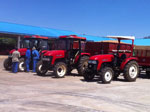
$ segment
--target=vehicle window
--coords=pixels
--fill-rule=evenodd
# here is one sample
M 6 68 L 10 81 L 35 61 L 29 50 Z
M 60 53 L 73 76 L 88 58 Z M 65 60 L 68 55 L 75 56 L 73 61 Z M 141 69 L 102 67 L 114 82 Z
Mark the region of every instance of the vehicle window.
M 55 49 L 58 50 L 66 50 L 66 41 L 64 40 L 57 40 L 55 45 Z
M 74 41 L 73 44 L 73 49 L 79 49 L 79 41 Z
M 48 50 L 48 42 L 45 40 L 43 40 L 41 44 L 42 49 L 44 50 Z
M 85 41 L 81 41 L 81 49 L 84 53 L 85 49 L 85 43 L 86 45 Z
M 30 40 L 23 40 L 23 44 L 22 48 L 30 48 L 30 43 L 31 45 Z
M 39 47 L 39 44 L 38 40 L 33 40 L 33 46 L 37 47 L 35 48 Z

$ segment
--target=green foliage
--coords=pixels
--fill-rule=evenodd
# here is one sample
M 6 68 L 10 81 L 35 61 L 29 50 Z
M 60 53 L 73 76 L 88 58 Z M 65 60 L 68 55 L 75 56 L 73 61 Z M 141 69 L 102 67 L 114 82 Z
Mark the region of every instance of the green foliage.
M 16 43 L 16 39 L 14 38 L 1 37 L 0 38 L 0 44 L 11 45 L 15 45 Z

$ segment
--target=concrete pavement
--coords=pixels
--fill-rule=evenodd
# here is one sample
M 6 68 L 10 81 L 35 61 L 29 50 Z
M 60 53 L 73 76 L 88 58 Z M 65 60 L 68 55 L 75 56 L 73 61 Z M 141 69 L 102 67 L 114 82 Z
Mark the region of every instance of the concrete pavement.
M 0 112 L 150 112 L 150 79 L 147 79 L 143 74 L 142 78 L 138 78 L 136 82 L 124 82 L 123 77 L 118 77 L 121 78 L 117 81 L 114 81 L 110 84 L 101 84 L 101 82 L 96 79 L 92 82 L 87 82 L 83 80 L 83 77 L 77 75 L 75 71 L 73 75 L 72 75 L 59 79 L 53 77 L 52 73 L 48 73 L 47 76 L 43 77 L 38 76 L 34 73 L 30 72 L 31 73 L 26 73 L 22 72 L 20 73 L 14 74 L 8 71 L 5 71 L 2 66 L 2 60 L 0 60 Z

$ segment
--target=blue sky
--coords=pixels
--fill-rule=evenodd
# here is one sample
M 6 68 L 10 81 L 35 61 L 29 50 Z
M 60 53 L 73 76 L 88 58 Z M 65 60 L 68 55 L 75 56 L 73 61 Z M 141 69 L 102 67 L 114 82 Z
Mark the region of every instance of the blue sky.
M 0 0 L 0 21 L 29 25 L 36 26 L 52 28 L 58 29 L 69 30 L 82 34 L 92 35 L 96 36 L 117 35 L 133 35 L 139 38 L 150 35 L 150 0 Z

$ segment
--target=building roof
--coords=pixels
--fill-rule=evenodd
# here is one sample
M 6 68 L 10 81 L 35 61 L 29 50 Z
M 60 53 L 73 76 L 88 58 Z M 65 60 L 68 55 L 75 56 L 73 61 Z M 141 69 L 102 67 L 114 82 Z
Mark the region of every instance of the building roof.
M 18 24 L 11 23 L 5 22 L 0 22 L 0 33 L 3 34 L 7 34 L 22 35 L 35 35 L 44 36 L 52 38 L 52 37 L 54 38 L 58 38 L 59 36 L 70 35 L 76 35 L 80 37 L 87 37 L 85 38 L 89 41 L 98 41 L 113 40 L 105 37 L 94 36 L 86 35 L 82 35 L 72 31 L 62 30 L 47 28 L 33 26 Z
M 62 35 L 77 35 L 79 34 L 71 31 L 61 30 L 48 28 L 38 27 L 26 25 L 17 24 L 4 22 L 0 22 L 0 33 L 8 34 L 23 35 L 37 35 L 41 36 L 54 37 L 58 37 Z
M 135 40 L 135 37 L 133 36 L 106 36 L 109 38 L 119 39 L 126 40 Z

